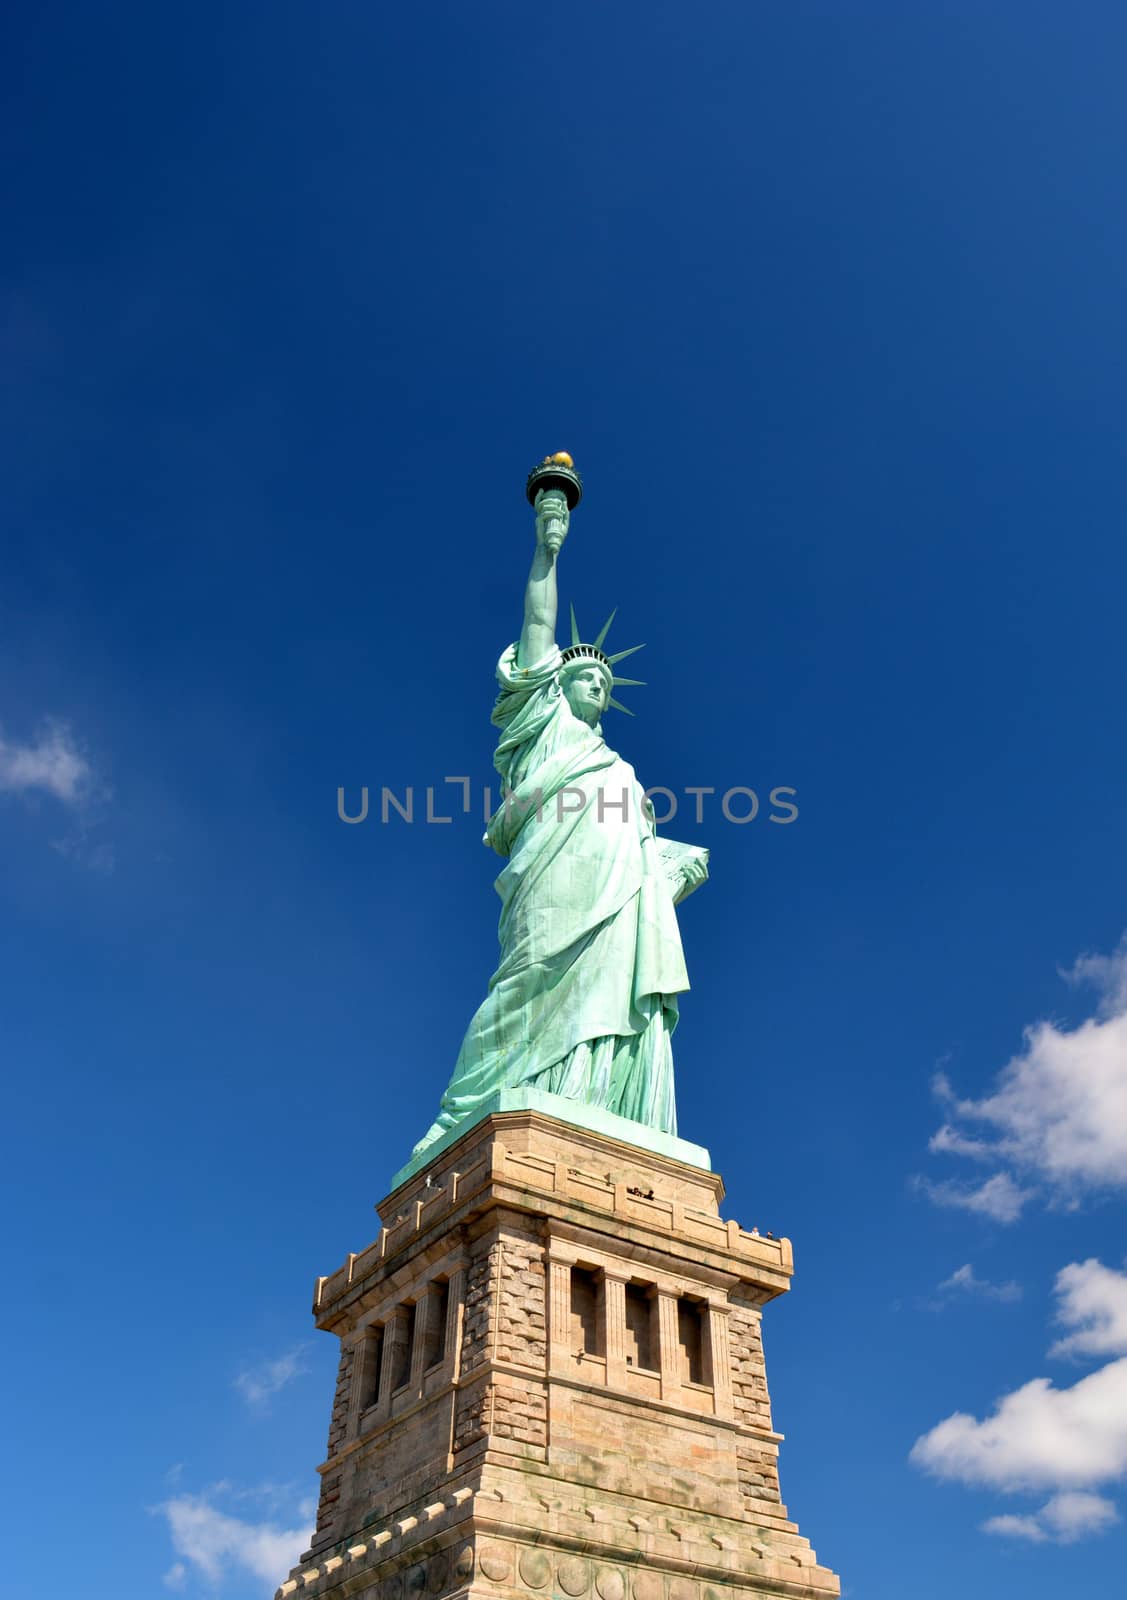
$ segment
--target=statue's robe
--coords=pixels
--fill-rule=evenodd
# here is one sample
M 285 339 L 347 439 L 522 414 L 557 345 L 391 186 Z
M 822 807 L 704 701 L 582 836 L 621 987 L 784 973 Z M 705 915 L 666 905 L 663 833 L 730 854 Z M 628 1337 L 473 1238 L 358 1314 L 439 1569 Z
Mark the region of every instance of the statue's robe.
M 415 1152 L 469 1117 L 497 1090 L 527 1085 L 599 1107 L 667 1132 L 677 1131 L 670 1038 L 677 1019 L 677 995 L 689 987 L 671 889 L 660 861 L 650 807 L 630 765 L 607 746 L 601 734 L 575 716 L 561 690 L 558 648 L 530 668 L 518 668 L 515 644 L 503 653 L 496 672 L 502 689 L 491 718 L 501 731 L 494 761 L 508 797 L 493 816 L 485 839 L 508 861 L 495 883 L 503 904 L 500 921 L 501 960 L 485 999 L 469 1026 L 438 1118 Z

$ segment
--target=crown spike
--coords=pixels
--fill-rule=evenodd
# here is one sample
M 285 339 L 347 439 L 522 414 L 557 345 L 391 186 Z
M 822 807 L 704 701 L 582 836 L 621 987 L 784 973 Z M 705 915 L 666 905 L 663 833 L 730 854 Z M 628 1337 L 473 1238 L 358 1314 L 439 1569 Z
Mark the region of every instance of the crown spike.
M 640 644 L 616 654 L 608 656 L 607 659 L 612 665 L 645 647 L 644 644 Z
M 581 636 L 576 617 L 574 604 L 571 604 L 570 609 L 571 631 L 571 646 L 578 646 L 581 642 Z
M 612 681 L 614 685 L 623 686 L 646 686 L 646 680 L 636 680 L 623 677 L 612 676 Z
M 617 606 L 612 611 L 600 632 L 593 642 L 595 649 L 602 649 L 606 637 L 617 613 Z
M 608 705 L 629 715 L 633 716 L 634 714 L 631 710 L 611 695 L 608 699 Z

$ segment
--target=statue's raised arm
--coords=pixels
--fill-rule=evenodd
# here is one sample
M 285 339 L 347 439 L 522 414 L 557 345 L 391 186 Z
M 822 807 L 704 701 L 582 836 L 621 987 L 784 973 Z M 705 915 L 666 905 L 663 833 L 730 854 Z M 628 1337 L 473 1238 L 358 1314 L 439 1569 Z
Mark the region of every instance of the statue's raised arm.
M 525 592 L 524 620 L 517 653 L 519 667 L 529 667 L 540 661 L 554 645 L 558 607 L 556 564 L 558 553 L 567 535 L 570 513 L 564 493 L 556 488 L 538 491 L 535 500 L 537 545 Z

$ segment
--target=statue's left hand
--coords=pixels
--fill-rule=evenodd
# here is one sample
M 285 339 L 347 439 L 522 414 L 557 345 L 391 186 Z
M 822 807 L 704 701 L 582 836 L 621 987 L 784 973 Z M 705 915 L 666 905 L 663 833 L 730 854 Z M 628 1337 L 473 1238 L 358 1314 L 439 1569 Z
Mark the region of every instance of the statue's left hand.
M 708 878 L 708 868 L 707 861 L 702 858 L 693 858 L 683 863 L 680 869 L 681 885 L 675 897 L 675 903 L 679 903 L 701 885 Z

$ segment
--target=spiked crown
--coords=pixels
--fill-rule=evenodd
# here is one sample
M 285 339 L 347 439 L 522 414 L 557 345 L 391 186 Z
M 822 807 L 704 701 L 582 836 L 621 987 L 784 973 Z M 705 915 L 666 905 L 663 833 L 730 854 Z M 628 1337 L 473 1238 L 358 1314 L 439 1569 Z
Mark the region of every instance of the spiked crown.
M 602 667 L 611 679 L 612 686 L 644 686 L 644 681 L 615 676 L 614 665 L 645 646 L 637 645 L 612 655 L 607 655 L 602 647 L 615 616 L 617 607 L 609 616 L 593 643 L 583 643 L 573 605 L 570 609 L 571 629 L 571 644 L 561 652 L 563 666 L 578 662 L 590 661 Z M 611 694 L 608 698 L 609 705 L 630 715 L 634 714 Z

